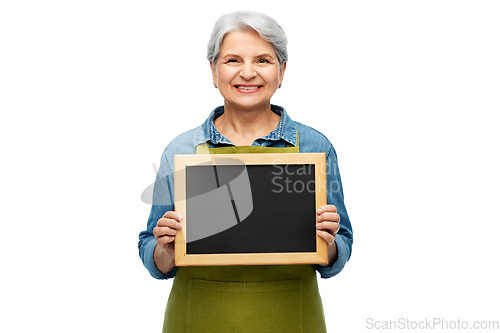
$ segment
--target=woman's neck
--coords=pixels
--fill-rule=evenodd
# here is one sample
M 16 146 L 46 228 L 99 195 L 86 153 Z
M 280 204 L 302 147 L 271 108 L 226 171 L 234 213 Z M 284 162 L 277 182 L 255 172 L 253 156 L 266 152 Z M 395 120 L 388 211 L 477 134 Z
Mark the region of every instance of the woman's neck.
M 251 145 L 255 139 L 266 135 L 275 129 L 278 125 L 280 120 L 280 116 L 271 111 L 270 104 L 260 109 L 246 110 L 241 110 L 230 107 L 225 102 L 224 113 L 213 122 L 216 129 L 233 143 L 238 146 L 243 145 Z

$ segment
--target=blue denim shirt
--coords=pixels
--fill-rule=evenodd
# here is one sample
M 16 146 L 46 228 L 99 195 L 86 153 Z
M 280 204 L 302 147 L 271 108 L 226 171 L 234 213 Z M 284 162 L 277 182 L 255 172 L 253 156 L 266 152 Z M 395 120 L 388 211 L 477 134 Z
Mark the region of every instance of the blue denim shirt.
M 300 153 L 326 152 L 327 172 L 327 204 L 334 204 L 337 208 L 337 212 L 341 216 L 340 229 L 335 239 L 338 251 L 338 259 L 332 266 L 324 267 L 317 265 L 312 265 L 320 274 L 322 278 L 329 278 L 339 273 L 350 258 L 353 239 L 352 227 L 345 206 L 341 179 L 337 162 L 337 155 L 332 145 L 326 137 L 315 129 L 294 121 L 288 116 L 284 108 L 271 104 L 271 110 L 282 117 L 276 129 L 266 135 L 255 140 L 251 146 L 280 147 L 287 147 L 288 143 L 297 146 L 297 132 L 300 143 Z M 197 145 L 201 143 L 209 142 L 210 148 L 216 147 L 235 146 L 228 139 L 218 132 L 214 125 L 214 119 L 223 114 L 225 108 L 221 106 L 213 110 L 205 122 L 201 125 L 178 136 L 170 142 L 162 155 L 153 193 L 153 203 L 147 224 L 147 229 L 139 234 L 139 253 L 144 265 L 153 277 L 160 279 L 174 278 L 177 267 L 164 274 L 159 271 L 154 262 L 153 255 L 156 245 L 156 241 L 153 232 L 157 222 L 166 212 L 174 210 L 174 176 L 173 167 L 175 154 L 195 154 Z

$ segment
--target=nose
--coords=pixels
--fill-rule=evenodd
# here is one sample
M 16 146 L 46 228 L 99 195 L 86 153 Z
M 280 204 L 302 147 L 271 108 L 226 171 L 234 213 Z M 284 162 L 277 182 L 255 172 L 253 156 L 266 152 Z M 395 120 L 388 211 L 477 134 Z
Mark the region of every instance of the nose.
M 257 74 L 252 64 L 247 63 L 242 65 L 240 73 L 240 76 L 246 80 L 250 80 L 256 76 Z

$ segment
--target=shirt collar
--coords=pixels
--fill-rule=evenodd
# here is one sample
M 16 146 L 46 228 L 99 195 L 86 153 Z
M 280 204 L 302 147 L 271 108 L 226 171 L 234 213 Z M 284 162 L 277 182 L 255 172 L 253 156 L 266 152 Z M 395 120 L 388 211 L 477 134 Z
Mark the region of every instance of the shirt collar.
M 271 132 L 267 135 L 259 138 L 259 139 L 276 141 L 282 139 L 290 143 L 294 146 L 297 146 L 297 137 L 295 125 L 291 118 L 287 114 L 285 108 L 271 104 L 271 111 L 281 116 L 278 126 Z M 210 141 L 214 144 L 220 144 L 218 143 L 234 145 L 224 136 L 218 132 L 214 125 L 214 119 L 215 119 L 224 113 L 224 106 L 219 106 L 213 110 L 207 119 L 201 126 L 195 137 L 194 144 L 195 147 L 201 143 Z

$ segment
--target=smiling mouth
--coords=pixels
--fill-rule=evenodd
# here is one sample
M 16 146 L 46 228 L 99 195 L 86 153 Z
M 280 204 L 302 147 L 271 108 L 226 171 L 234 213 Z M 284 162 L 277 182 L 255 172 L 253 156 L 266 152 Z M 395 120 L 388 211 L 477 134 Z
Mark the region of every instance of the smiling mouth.
M 236 89 L 247 90 L 255 90 L 260 88 L 263 86 L 242 86 L 236 85 L 235 87 Z

